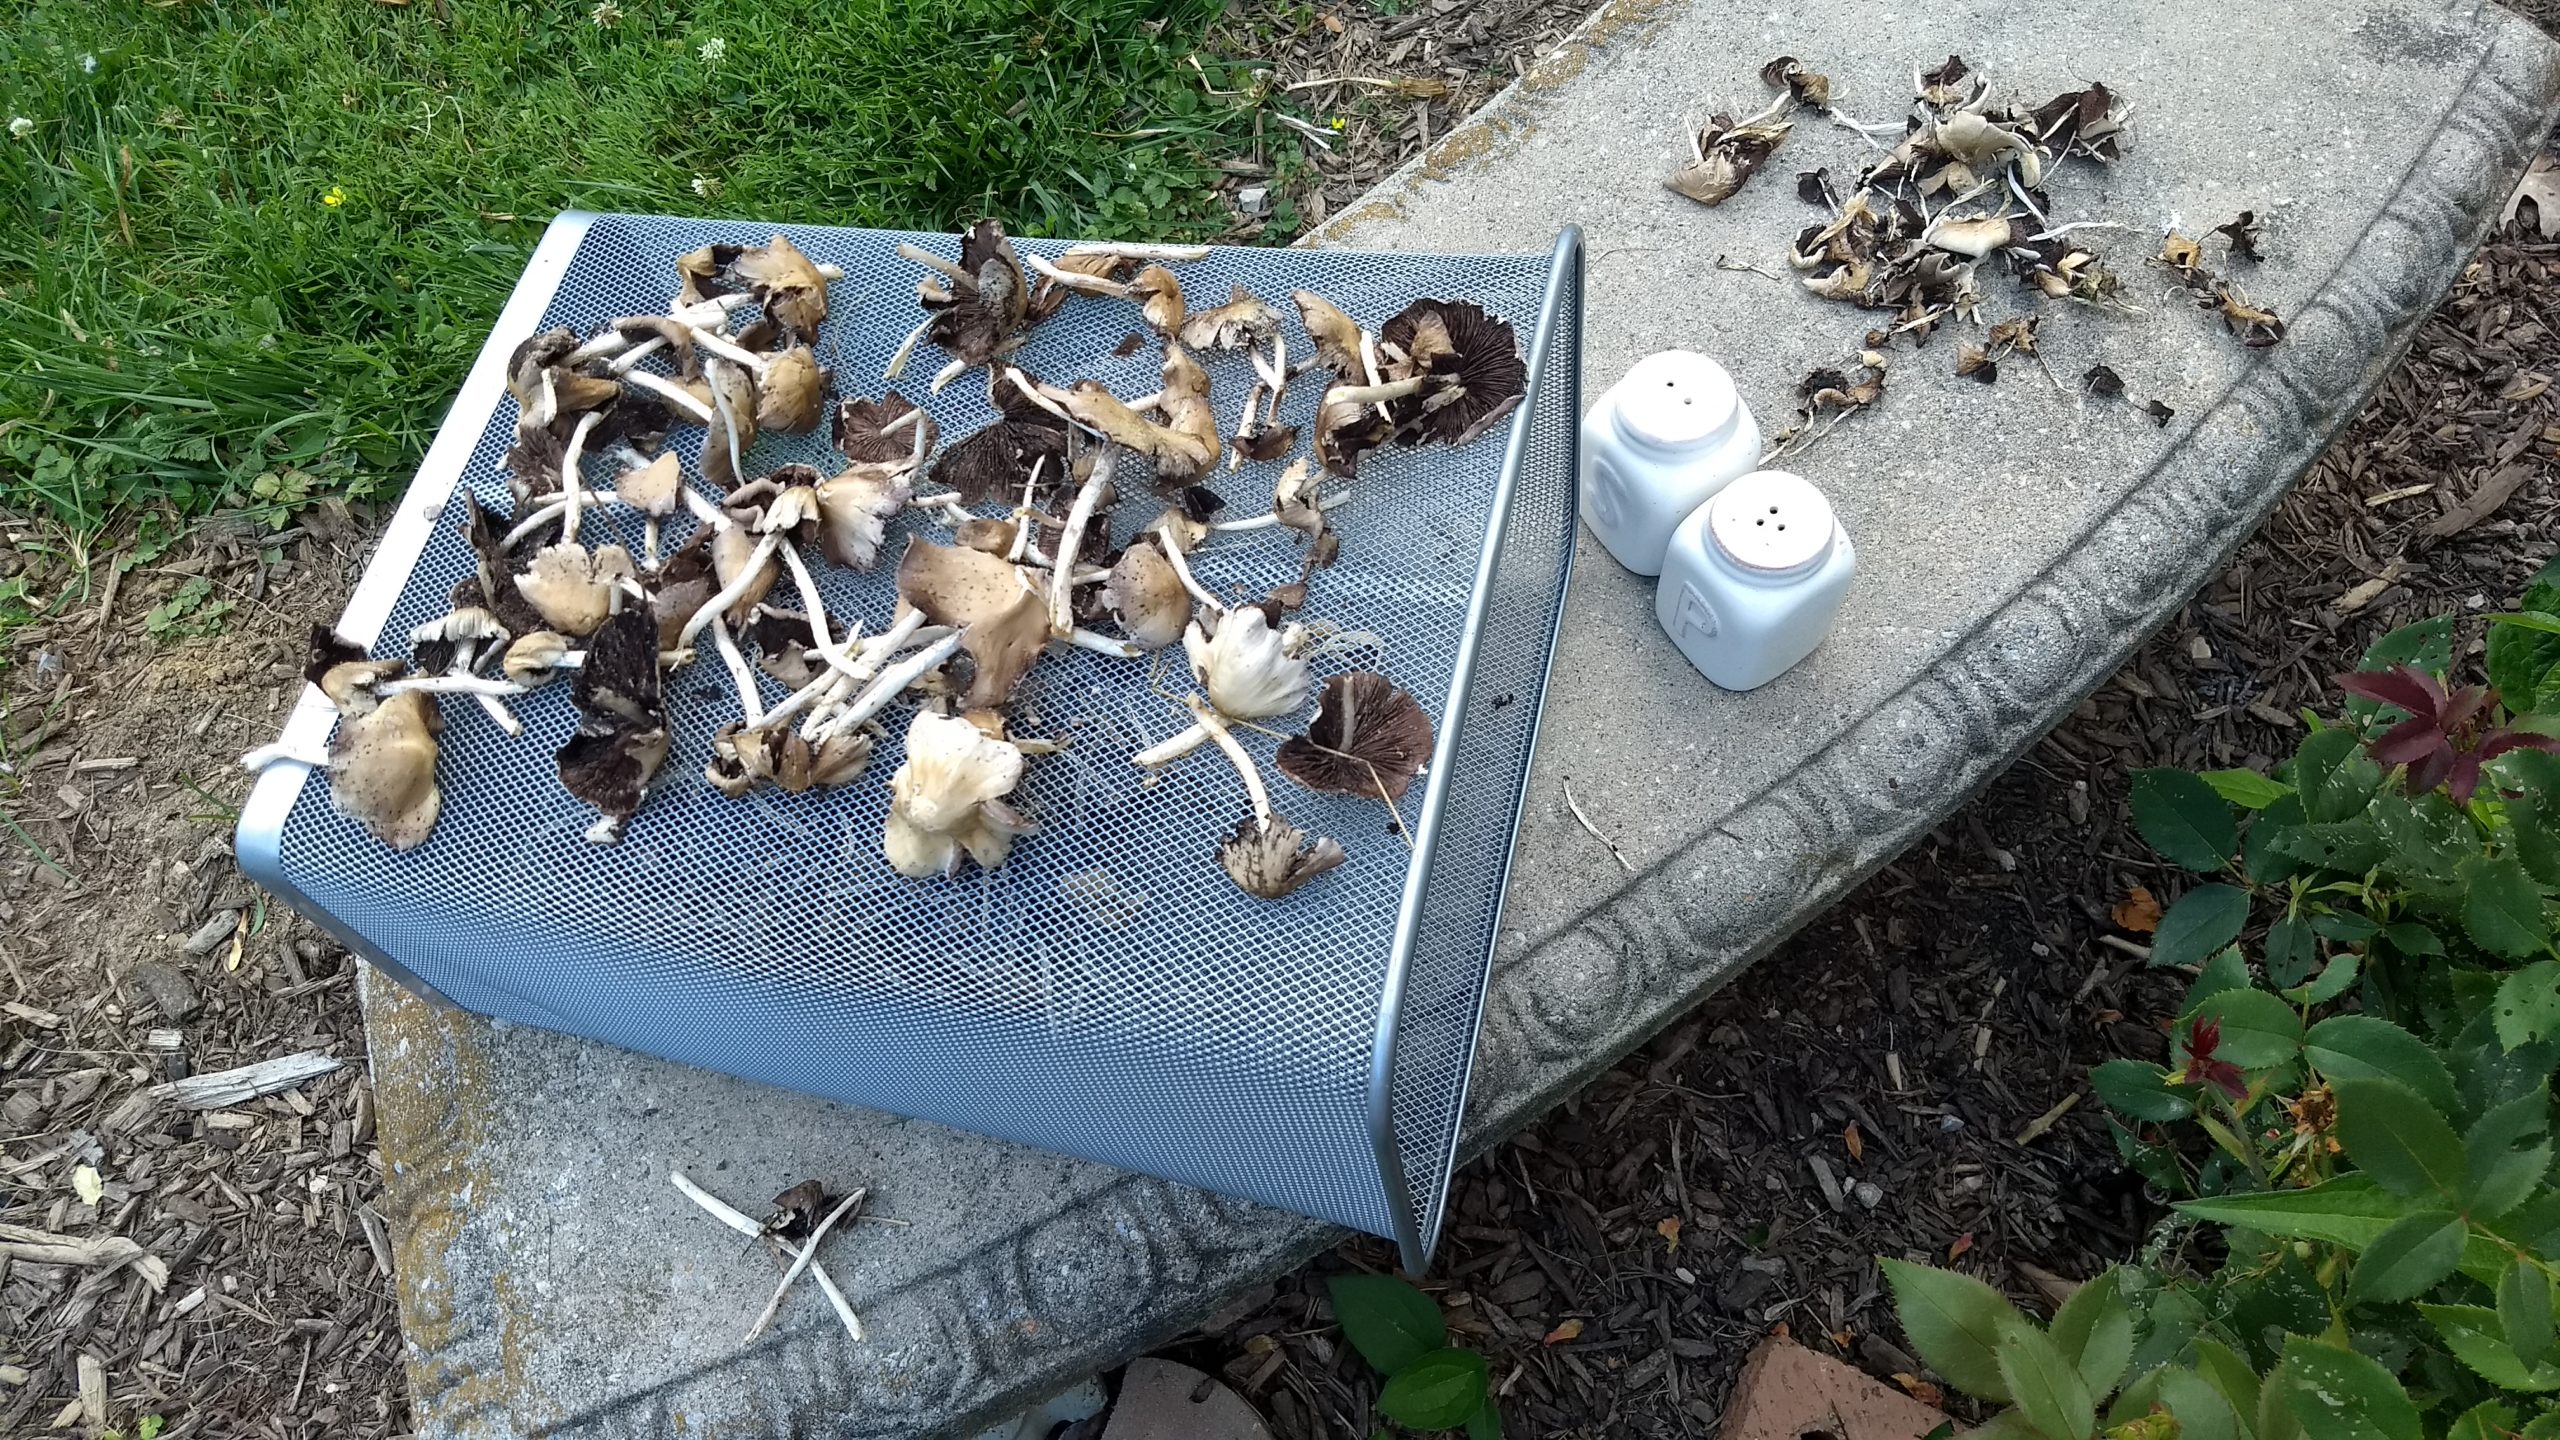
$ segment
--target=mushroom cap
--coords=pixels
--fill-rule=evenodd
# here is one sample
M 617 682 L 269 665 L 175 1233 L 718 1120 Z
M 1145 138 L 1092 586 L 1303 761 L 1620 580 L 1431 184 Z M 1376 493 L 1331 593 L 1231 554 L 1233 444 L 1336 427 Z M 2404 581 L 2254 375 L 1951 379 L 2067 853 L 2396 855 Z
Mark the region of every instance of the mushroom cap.
M 542 627 L 540 617 L 518 589 L 501 530 L 467 487 L 461 490 L 460 525 L 476 557 L 480 603 L 490 609 L 510 632 L 519 634 Z
M 559 778 L 568 792 L 610 818 L 626 819 L 637 811 L 670 748 L 657 660 L 657 626 L 651 614 L 633 606 L 611 617 L 590 640 L 586 661 L 572 679 L 572 699 L 581 714 L 579 726 L 556 756 Z
M 745 794 L 760 780 L 793 794 L 850 783 L 865 772 L 873 747 L 871 736 L 858 732 L 835 736 L 813 745 L 786 725 L 751 731 L 734 721 L 716 733 L 705 775 L 718 790 L 734 799 Z
M 611 405 L 621 396 L 624 387 L 620 381 L 609 376 L 564 368 L 553 372 L 553 391 L 557 412 L 555 418 L 579 415 Z
M 1421 430 L 1431 438 L 1462 446 L 1483 434 L 1520 404 L 1528 377 L 1512 325 L 1469 302 L 1425 299 L 1413 303 L 1381 327 L 1380 340 L 1405 351 L 1414 370 L 1455 385 L 1461 392 L 1454 401 L 1430 392 L 1397 406 L 1400 420 L 1409 412 L 1418 415 Z
M 414 691 L 390 696 L 362 714 L 343 717 L 331 744 L 328 771 L 332 806 L 357 821 L 378 839 L 395 850 L 409 849 L 426 840 L 440 814 L 441 798 L 435 777 L 442 717 L 432 696 Z
M 1182 636 L 1191 608 L 1191 598 L 1167 557 L 1157 544 L 1143 537 L 1128 545 L 1112 568 L 1101 595 L 1126 637 L 1146 651 L 1160 650 Z
M 2008 246 L 2022 235 L 2008 218 L 1999 215 L 1943 221 L 1930 233 L 1929 244 L 1941 250 L 1978 258 Z
M 814 340 L 827 314 L 826 282 L 812 261 L 796 247 L 786 234 L 777 233 L 763 246 L 738 251 L 729 267 L 735 276 L 753 288 L 766 313 L 790 338 L 804 344 Z
M 891 805 L 884 831 L 884 853 L 898 872 L 917 879 L 954 870 L 963 851 L 988 869 L 1003 864 L 1014 836 L 1030 831 L 1032 825 L 1001 800 L 1020 782 L 1024 761 L 1020 749 L 962 718 L 919 711 L 907 728 L 904 763 L 890 781 Z
M 1277 331 L 1282 319 L 1276 310 L 1238 284 L 1231 286 L 1231 295 L 1227 304 L 1189 314 L 1178 329 L 1178 338 L 1183 345 L 1202 350 L 1223 351 L 1258 344 Z
M 676 649 L 684 627 L 718 588 L 713 551 L 714 531 L 706 528 L 697 531 L 684 544 L 666 557 L 650 586 L 650 606 L 659 630 L 658 646 L 662 651 Z
M 997 420 L 954 443 L 935 460 L 931 476 L 956 491 L 965 505 L 1016 502 L 1036 462 L 1040 462 L 1044 485 L 1062 484 L 1066 473 L 1067 431 L 1043 411 L 1040 423 L 1010 419 Z
M 796 345 L 771 358 L 757 388 L 757 427 L 798 435 L 815 430 L 824 413 L 831 373 L 819 366 L 813 351 L 807 345 Z
M 965 702 L 970 709 L 1000 707 L 1049 640 L 1045 590 L 1015 565 L 977 550 L 911 539 L 897 574 L 899 598 L 923 614 L 928 622 L 963 627 L 961 643 L 977 667 Z
M 1179 279 L 1163 265 L 1151 264 L 1144 267 L 1129 284 L 1129 294 L 1142 302 L 1142 315 L 1146 323 L 1160 335 L 1170 337 L 1180 330 L 1186 319 L 1186 304 Z
M 1264 825 L 1248 814 L 1224 840 L 1216 858 L 1237 886 L 1260 899 L 1283 899 L 1315 877 L 1344 863 L 1348 854 L 1331 838 L 1317 837 L 1312 841 L 1289 822 L 1276 816 Z
M 817 488 L 826 478 L 813 466 L 793 462 L 779 467 L 767 475 L 734 491 L 722 506 L 733 520 L 755 534 L 781 534 L 808 539 L 819 526 L 819 505 Z
M 900 513 L 913 493 L 908 473 L 902 466 L 856 464 L 815 486 L 821 548 L 832 563 L 866 571 L 876 565 L 889 523 Z
M 506 370 L 508 388 L 522 410 L 530 410 L 540 386 L 540 376 L 577 348 L 580 342 L 575 332 L 564 327 L 555 327 L 529 335 L 510 352 Z
M 1247 460 L 1261 462 L 1279 459 L 1295 447 L 1299 434 L 1298 427 L 1283 425 L 1265 425 L 1239 432 L 1230 439 L 1234 449 Z
M 683 485 L 680 462 L 673 452 L 663 452 L 643 466 L 624 470 L 616 477 L 615 494 L 622 504 L 662 519 L 675 512 Z
M 978 223 L 962 239 L 959 265 L 974 278 L 978 294 L 978 307 L 994 318 L 1006 333 L 1022 327 L 1030 297 L 1022 266 L 1000 223 L 989 218 Z
M 1328 679 L 1319 702 L 1319 712 L 1306 734 L 1288 739 L 1279 746 L 1274 761 L 1282 773 L 1303 786 L 1320 792 L 1400 799 L 1432 754 L 1433 738 L 1430 720 L 1417 702 L 1381 674 L 1354 672 Z
M 738 472 L 725 430 L 731 425 L 736 429 L 735 459 L 742 461 L 753 448 L 758 435 L 756 386 L 748 369 L 715 358 L 705 365 L 705 380 L 714 421 L 704 426 L 704 438 L 697 465 L 703 476 L 724 491 L 736 489 L 746 478 Z
M 677 376 L 688 381 L 699 374 L 699 363 L 694 336 L 694 328 L 683 321 L 669 316 L 636 315 L 614 319 L 604 327 L 626 336 L 650 336 L 665 342 Z
M 1292 296 L 1304 328 L 1315 345 L 1319 363 L 1333 370 L 1338 379 L 1355 381 L 1365 376 L 1360 354 L 1360 327 L 1344 312 L 1327 299 L 1309 290 L 1297 290 Z
M 914 431 L 905 426 L 891 433 L 884 427 L 918 408 L 893 389 L 876 401 L 864 398 L 845 398 L 836 406 L 831 427 L 831 443 L 851 463 L 905 463 L 916 451 Z M 938 428 L 929 413 L 913 423 L 924 428 L 923 448 L 929 453 L 940 438 Z
M 502 672 L 510 682 L 529 688 L 539 687 L 556 677 L 561 663 L 571 649 L 568 638 L 554 631 L 536 630 L 517 638 L 508 646 L 501 663 Z
M 709 545 L 709 556 L 717 590 L 725 590 L 742 573 L 757 547 L 758 537 L 739 526 L 718 527 L 713 533 Z M 769 553 L 759 567 L 755 579 L 750 582 L 726 611 L 726 619 L 733 624 L 742 623 L 771 590 L 779 577 L 780 562 Z M 712 596 L 707 591 L 702 598 L 706 601 Z
M 1310 680 L 1308 662 L 1291 655 L 1284 636 L 1273 629 L 1260 608 L 1248 606 L 1230 610 L 1215 620 L 1212 634 L 1195 618 L 1184 631 L 1184 646 L 1195 676 L 1220 714 L 1239 719 L 1261 719 L 1293 711 L 1305 703 Z
M 575 543 L 559 543 L 538 550 L 528 568 L 516 576 L 517 587 L 548 628 L 575 636 L 592 635 L 605 621 L 611 610 L 616 582 L 637 577 L 629 553 L 619 545 L 604 545 L 592 552 Z
M 1350 387 L 1330 386 L 1318 406 L 1315 453 L 1327 472 L 1347 478 L 1355 477 L 1360 455 L 1387 442 L 1394 432 L 1393 423 L 1378 414 L 1375 405 L 1336 398 Z
M 938 312 L 927 327 L 926 339 L 971 367 L 986 365 L 993 360 L 1010 333 L 1005 319 L 999 314 L 976 305 L 955 305 Z
M 955 540 L 965 547 L 996 555 L 1008 554 L 1019 531 L 1019 521 L 973 517 L 954 525 Z

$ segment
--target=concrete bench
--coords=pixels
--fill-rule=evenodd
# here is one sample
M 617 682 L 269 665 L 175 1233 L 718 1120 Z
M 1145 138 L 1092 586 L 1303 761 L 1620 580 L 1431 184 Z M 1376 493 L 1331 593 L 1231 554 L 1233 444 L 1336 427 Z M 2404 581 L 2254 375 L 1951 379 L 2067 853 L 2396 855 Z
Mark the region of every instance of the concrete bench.
M 1471 1143 L 1487 1146 L 1601 1070 L 1884 862 L 2027 747 L 2193 591 L 2342 426 L 2452 280 L 2560 106 L 2560 58 L 2536 32 L 2495 6 L 2420 0 L 2161 0 L 2113 6 L 2020 7 L 1963 0 L 1898 7 L 1614 0 L 1523 81 L 1323 230 L 1319 244 L 1536 251 L 1569 219 L 1590 239 L 1586 384 L 1594 394 L 1643 353 L 1678 344 L 1724 357 L 1769 429 L 1786 423 L 1799 375 L 1837 359 L 1874 318 L 1716 261 L 1721 254 L 1783 272 L 1784 242 L 1811 219 L 1793 172 L 1853 173 L 1875 152 L 1811 114 L 1738 198 L 1709 211 L 1662 188 L 1688 114 L 1760 104 L 1759 62 L 1789 52 L 1834 77 L 1840 107 L 1864 120 L 1898 119 L 1917 64 L 1959 51 L 2006 95 L 2034 99 L 2102 79 L 2137 107 L 2127 158 L 2054 183 L 2055 220 L 2123 220 L 2100 244 L 2142 315 L 2049 306 L 2043 350 L 2060 388 L 2022 363 L 1990 387 L 1952 376 L 1953 340 L 1898 357 L 1885 399 L 1794 462 L 1831 495 L 1865 562 L 1837 632 L 1806 666 L 1747 696 L 1718 693 L 1684 665 L 1651 618 L 1652 592 L 1587 540 L 1564 635 L 1474 1088 Z M 1203 1319 L 1233 1290 L 1296 1263 L 1336 1238 L 1319 1224 L 1175 1186 L 434 1008 L 369 975 L 365 990 L 416 1406 L 427 1435 L 962 1435 Z M 872 1187 L 874 1211 L 913 1222 L 831 1241 L 828 1263 L 870 1328 L 860 1347 L 806 1294 L 760 1342 L 737 1341 L 775 1277 L 769 1260 L 707 1224 L 667 1183 L 672 1167 L 748 1208 L 803 1176 Z M 2196 235 L 2246 209 L 2267 217 L 2266 260 L 2239 278 L 2290 326 L 2281 345 L 2247 351 L 2140 262 L 2172 221 Z M 2099 362 L 2123 376 L 2128 399 L 2084 397 L 2076 379 Z M 1985 319 L 2037 308 L 1999 293 Z M 2156 426 L 2138 406 L 2156 396 L 2177 414 Z

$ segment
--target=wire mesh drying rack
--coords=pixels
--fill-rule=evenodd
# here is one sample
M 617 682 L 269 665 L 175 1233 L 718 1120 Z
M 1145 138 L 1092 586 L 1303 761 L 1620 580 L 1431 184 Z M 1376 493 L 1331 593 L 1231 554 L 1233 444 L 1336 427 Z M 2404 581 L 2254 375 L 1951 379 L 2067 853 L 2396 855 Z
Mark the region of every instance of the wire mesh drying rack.
M 1069 736 L 1063 753 L 1033 759 L 1015 799 L 1042 824 L 999 870 L 916 883 L 888 870 L 879 841 L 903 705 L 863 781 L 833 791 L 723 799 L 701 777 L 711 732 L 736 713 L 717 663 L 698 661 L 667 680 L 674 752 L 620 845 L 581 840 L 592 814 L 557 786 L 551 755 L 576 722 L 562 684 L 513 702 L 527 733 L 510 741 L 468 704 L 448 704 L 440 769 L 444 814 L 425 845 L 395 854 L 331 809 L 324 779 L 290 763 L 270 770 L 243 810 L 237 846 L 244 869 L 408 986 L 482 1013 L 1198 1185 L 1394 1238 L 1409 1270 L 1424 1268 L 1440 1228 L 1517 823 L 1574 546 L 1582 258 L 1579 231 L 1567 228 L 1549 255 L 1495 256 L 1224 248 L 1175 268 L 1196 307 L 1223 302 L 1231 282 L 1273 301 L 1313 288 L 1371 329 L 1420 296 L 1472 300 L 1518 328 L 1531 375 L 1525 403 L 1475 445 L 1372 452 L 1333 526 L 1344 536 L 1338 564 L 1314 575 L 1306 616 L 1384 640 L 1319 660 L 1317 675 L 1377 669 L 1413 694 L 1435 721 L 1434 762 L 1404 804 L 1410 847 L 1376 801 L 1309 793 L 1274 778 L 1281 813 L 1349 850 L 1350 862 L 1278 903 L 1243 896 L 1217 867 L 1214 849 L 1246 809 L 1234 771 L 1204 750 L 1149 787 L 1127 756 L 1181 727 L 1182 670 L 1071 650 L 1036 664 L 1010 712 L 1017 733 Z M 451 507 L 461 487 L 500 514 L 510 507 L 500 461 L 515 426 L 504 357 L 527 333 L 663 308 L 678 254 L 707 242 L 762 243 L 777 227 L 567 213 L 543 237 L 338 625 L 346 637 L 395 655 L 471 565 Z M 804 252 L 842 267 L 819 348 L 841 395 L 879 395 L 883 365 L 917 314 L 901 239 L 955 256 L 957 237 L 791 225 Z M 1125 396 L 1156 388 L 1154 346 L 1110 355 L 1139 322 L 1133 305 L 1085 297 L 1034 329 L 1020 363 L 1056 383 L 1090 374 Z M 1293 535 L 1277 526 L 1218 539 L 1192 559 L 1213 590 L 1255 595 L 1298 574 Z M 936 534 L 912 511 L 871 574 L 818 565 L 830 615 L 886 626 L 900 531 Z M 900 386 L 955 439 L 994 417 L 976 371 L 937 397 L 921 393 L 940 352 L 924 346 Z M 1277 461 L 1209 477 L 1236 515 L 1265 508 Z M 316 750 L 335 722 L 328 702 L 306 689 L 284 734 Z M 830 457 L 819 436 L 767 436 L 748 469 Z M 1222 413 L 1251 381 L 1243 358 L 1204 355 Z M 1320 377 L 1291 387 L 1286 418 L 1310 430 Z M 1121 542 L 1153 513 L 1141 495 L 1118 507 Z M 604 508 L 586 523 L 634 532 L 630 515 Z M 696 485 L 689 426 L 669 440 Z M 1239 732 L 1266 767 L 1275 741 Z

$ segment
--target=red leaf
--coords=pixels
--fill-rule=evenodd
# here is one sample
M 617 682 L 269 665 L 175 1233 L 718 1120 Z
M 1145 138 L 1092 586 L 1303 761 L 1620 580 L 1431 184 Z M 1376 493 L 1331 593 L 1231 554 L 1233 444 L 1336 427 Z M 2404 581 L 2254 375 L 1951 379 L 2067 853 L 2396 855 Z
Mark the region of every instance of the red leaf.
M 2477 750 L 2456 754 L 2446 781 L 2447 792 L 2456 805 L 2467 805 L 2472 798 L 2481 775 L 2482 756 Z
M 2401 709 L 2413 716 L 2433 717 L 2441 712 L 2445 699 L 2443 690 L 2430 674 L 2407 665 L 2399 665 L 2380 672 L 2347 672 L 2333 677 L 2333 683 L 2349 694 Z
M 2501 729 L 2492 732 L 2483 739 L 2478 751 L 2479 757 L 2484 763 L 2512 750 L 2529 748 L 2560 755 L 2560 738 L 2535 732 L 2510 729 Z
M 2369 753 L 2376 762 L 2385 766 L 2415 765 L 2434 751 L 2448 746 L 2449 742 L 2433 717 L 2416 717 L 2401 722 L 2369 743 Z
M 2428 755 L 2418 764 L 2411 767 L 2408 773 L 2407 788 L 2411 795 L 2423 795 L 2444 784 L 2454 769 L 2455 755 L 2449 745 Z
M 2493 697 L 2491 692 L 2484 686 L 2467 686 L 2452 693 L 2445 709 L 2438 719 L 2439 728 L 2450 734 L 2484 711 Z

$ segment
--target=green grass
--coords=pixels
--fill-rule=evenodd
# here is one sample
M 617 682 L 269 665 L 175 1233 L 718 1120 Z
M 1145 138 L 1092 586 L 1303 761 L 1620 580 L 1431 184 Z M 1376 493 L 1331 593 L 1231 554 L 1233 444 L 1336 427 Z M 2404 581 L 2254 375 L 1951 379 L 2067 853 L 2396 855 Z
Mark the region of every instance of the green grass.
M 419 0 L 397 8 L 356 0 L 19 0 L 0 32 L 0 122 L 28 120 L 0 138 L 0 508 L 89 532 L 134 509 L 283 508 L 315 491 L 382 492 L 404 483 L 548 217 L 564 207 L 943 229 L 995 214 L 1019 232 L 1183 239 L 1222 229 L 1214 160 L 1244 149 L 1252 118 L 1241 74 L 1194 56 L 1221 0 L 624 0 L 609 27 L 591 1 Z

